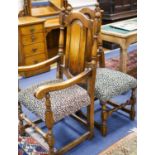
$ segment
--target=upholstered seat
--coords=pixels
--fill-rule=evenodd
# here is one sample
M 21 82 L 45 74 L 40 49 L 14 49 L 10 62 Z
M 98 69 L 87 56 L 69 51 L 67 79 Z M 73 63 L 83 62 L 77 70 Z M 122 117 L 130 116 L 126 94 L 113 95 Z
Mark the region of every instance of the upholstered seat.
M 131 89 L 136 87 L 136 79 L 130 76 L 119 71 L 112 70 L 110 69 L 102 68 L 98 68 L 97 71 L 96 77 L 95 92 L 95 96 L 102 101 L 106 101 L 110 99 L 115 96 L 122 94 L 122 93 L 127 91 Z
M 56 122 L 67 116 L 79 110 L 83 107 L 88 106 L 90 103 L 90 99 L 88 94 L 87 91 L 77 85 L 75 85 L 68 88 L 62 90 L 51 92 L 50 93 L 50 97 L 52 110 L 54 117 L 54 121 Z M 45 120 L 45 108 L 46 110 L 45 103 L 45 99 L 39 100 L 34 97 L 34 93 L 36 88 L 42 85 L 52 84 L 61 82 L 62 80 L 57 79 L 57 80 L 44 81 L 44 82 L 34 85 L 29 88 L 26 89 L 19 92 L 19 102 L 29 109 L 31 111 L 37 115 L 43 120 Z

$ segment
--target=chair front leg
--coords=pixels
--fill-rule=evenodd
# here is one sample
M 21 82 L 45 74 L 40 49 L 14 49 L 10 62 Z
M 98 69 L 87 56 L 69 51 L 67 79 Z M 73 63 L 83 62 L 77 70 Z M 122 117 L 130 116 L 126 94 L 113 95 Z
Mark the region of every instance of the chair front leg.
M 19 121 L 18 128 L 19 133 L 22 137 L 25 133 L 24 124 L 23 125 L 23 120 L 20 115 L 24 112 L 22 112 L 22 107 L 20 102 L 18 102 L 18 117 Z
M 135 119 L 136 112 L 135 111 L 136 97 L 136 88 L 135 88 L 131 90 L 133 91 L 132 92 L 130 100 L 131 108 L 130 115 L 130 119 L 133 120 Z
M 52 155 L 56 154 L 54 152 L 54 137 L 52 133 L 52 129 L 54 124 L 53 114 L 51 110 L 51 107 L 50 96 L 48 92 L 45 97 L 46 99 L 46 104 L 45 102 L 46 106 L 45 118 L 45 122 L 48 129 L 46 136 L 46 140 L 49 146 L 49 154 L 47 155 Z
M 87 119 L 90 133 L 90 137 L 88 138 L 92 139 L 94 135 L 94 104 L 90 104 L 87 108 Z
M 107 134 L 107 120 L 108 116 L 107 107 L 106 106 L 107 102 L 100 102 L 101 106 L 102 106 L 101 115 L 102 124 L 101 125 L 101 132 L 102 136 L 106 136 Z

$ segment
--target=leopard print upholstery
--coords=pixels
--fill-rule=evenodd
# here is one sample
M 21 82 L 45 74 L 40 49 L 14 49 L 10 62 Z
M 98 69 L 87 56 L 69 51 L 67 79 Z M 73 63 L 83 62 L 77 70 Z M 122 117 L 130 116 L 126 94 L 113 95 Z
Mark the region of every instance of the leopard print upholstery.
M 85 90 L 77 85 L 75 85 L 68 88 L 58 91 L 56 91 L 50 92 L 51 108 L 51 109 L 53 113 L 55 123 L 56 122 L 69 115 L 74 113 L 82 108 L 88 106 L 90 103 L 90 98 L 86 90 Z M 45 81 L 39 84 L 36 84 L 30 87 L 19 92 L 18 99 L 19 97 L 19 102 L 29 109 L 31 111 L 41 118 L 41 119 L 45 121 L 45 99 L 39 100 L 34 97 L 34 92 L 39 86 L 44 85 L 57 83 L 62 82 L 62 80 L 56 79 L 57 80 Z
M 126 74 L 119 71 L 117 71 L 105 68 L 99 68 L 98 67 L 96 76 L 95 91 L 95 95 L 98 99 L 102 101 L 106 101 L 110 99 L 115 96 L 119 95 L 125 92 L 130 90 L 131 89 L 136 87 L 137 83 L 136 79 Z

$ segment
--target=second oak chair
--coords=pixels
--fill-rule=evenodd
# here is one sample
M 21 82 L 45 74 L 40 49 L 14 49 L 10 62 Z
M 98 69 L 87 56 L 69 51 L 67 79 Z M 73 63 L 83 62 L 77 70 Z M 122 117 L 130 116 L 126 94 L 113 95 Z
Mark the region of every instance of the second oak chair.
M 135 78 L 122 72 L 113 70 L 106 68 L 105 69 L 105 65 L 104 52 L 102 46 L 102 40 L 100 39 L 101 31 L 100 33 L 101 25 L 101 19 L 99 23 L 100 24 L 98 31 L 99 35 L 98 40 L 98 54 L 97 52 L 99 66 L 97 69 L 96 77 L 95 90 L 95 97 L 100 100 L 101 108 L 102 108 L 101 113 L 101 118 L 102 122 L 101 124 L 95 123 L 97 127 L 99 127 L 101 130 L 102 135 L 105 136 L 107 133 L 107 121 L 108 117 L 112 115 L 112 113 L 118 111 L 118 110 L 122 110 L 129 114 L 131 120 L 134 120 L 135 116 L 135 112 L 136 96 L 135 97 L 136 91 L 136 86 L 137 86 L 136 82 L 137 82 Z M 112 98 L 128 91 L 131 90 L 131 96 L 129 100 L 127 100 L 127 102 L 119 104 L 115 103 L 111 101 Z M 96 4 L 96 6 L 95 10 L 93 10 L 89 8 L 84 8 L 80 11 L 90 19 L 95 19 L 95 16 L 96 12 L 102 14 L 102 12 L 99 7 L 99 4 Z M 108 105 L 112 106 L 109 110 Z M 130 106 L 130 109 L 125 107 Z

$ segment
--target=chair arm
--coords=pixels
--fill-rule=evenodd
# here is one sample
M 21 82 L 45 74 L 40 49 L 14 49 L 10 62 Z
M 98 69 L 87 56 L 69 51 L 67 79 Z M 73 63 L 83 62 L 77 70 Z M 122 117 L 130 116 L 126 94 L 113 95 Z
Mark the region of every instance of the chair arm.
M 45 61 L 39 63 L 34 65 L 24 66 L 22 66 L 18 67 L 18 71 L 19 73 L 22 72 L 26 72 L 35 70 L 40 69 L 44 67 L 50 66 L 52 64 L 58 61 L 59 59 L 60 61 L 60 56 L 58 55 L 54 57 Z
M 38 99 L 42 99 L 45 95 L 47 93 L 53 91 L 61 90 L 69 87 L 89 77 L 89 75 L 93 72 L 91 71 L 93 70 L 89 69 L 72 78 L 62 82 L 56 84 L 46 85 L 38 87 L 36 91 L 35 92 L 34 96 Z

